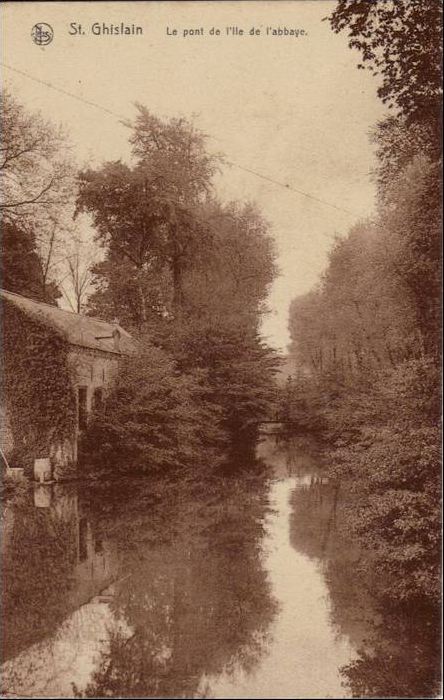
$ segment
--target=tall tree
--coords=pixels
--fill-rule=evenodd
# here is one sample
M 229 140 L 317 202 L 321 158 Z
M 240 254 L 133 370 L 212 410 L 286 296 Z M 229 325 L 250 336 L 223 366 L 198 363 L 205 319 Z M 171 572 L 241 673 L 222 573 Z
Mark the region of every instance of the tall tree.
M 1 96 L 2 122 L 2 135 L 0 172 L 3 200 L 0 206 L 1 211 L 11 219 L 35 217 L 37 212 L 47 211 L 55 205 L 66 204 L 72 172 L 68 158 L 66 136 L 61 129 L 43 118 L 39 113 L 29 112 L 7 92 L 3 92 Z
M 58 267 L 66 242 L 69 238 L 69 222 L 72 218 L 75 190 L 74 167 L 70 156 L 67 138 L 63 130 L 44 118 L 40 113 L 30 112 L 6 91 L 1 94 L 2 122 L 2 143 L 0 149 L 0 183 L 2 198 L 0 206 L 1 223 L 5 227 L 8 246 L 13 230 L 23 238 L 25 231 L 32 232 L 28 239 L 40 261 L 40 272 L 42 293 L 54 286 L 58 272 Z
M 184 276 L 185 307 L 188 315 L 201 318 L 237 319 L 237 323 L 257 327 L 261 314 L 265 309 L 265 303 L 271 283 L 276 273 L 274 241 L 271 237 L 268 224 L 254 205 L 231 202 L 224 205 L 214 200 L 206 206 L 201 215 L 205 220 L 210 236 L 203 240 Z
M 439 141 L 442 88 L 441 80 L 442 44 L 442 3 L 436 0 L 423 0 L 417 3 L 410 0 L 358 1 L 338 0 L 337 6 L 329 19 L 334 32 L 348 31 L 350 47 L 358 49 L 363 56 L 359 67 L 369 69 L 382 80 L 378 93 L 383 102 L 396 109 L 411 123 L 432 123 L 435 135 Z
M 120 162 L 108 163 L 98 170 L 81 172 L 78 210 L 91 212 L 99 240 L 106 246 L 111 255 L 122 255 L 132 267 L 138 287 L 141 321 L 146 322 L 149 313 L 144 292 L 144 276 L 168 266 L 172 280 L 172 308 L 177 315 L 183 304 L 183 275 L 196 250 L 199 240 L 209 233 L 197 213 L 197 207 L 211 194 L 211 176 L 215 173 L 216 160 L 205 152 L 205 137 L 184 119 L 161 122 L 139 104 L 139 115 L 131 126 L 132 132 L 130 139 L 136 164 L 130 167 Z

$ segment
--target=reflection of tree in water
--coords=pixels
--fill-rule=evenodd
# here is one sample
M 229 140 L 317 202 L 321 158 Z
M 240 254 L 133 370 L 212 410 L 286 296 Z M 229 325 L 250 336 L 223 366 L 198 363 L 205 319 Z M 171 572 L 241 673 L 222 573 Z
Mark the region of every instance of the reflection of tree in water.
M 332 621 L 340 634 L 345 634 L 358 650 L 357 658 L 341 669 L 344 684 L 355 697 L 426 697 L 437 696 L 439 677 L 439 633 L 437 612 L 411 607 L 407 612 L 395 611 L 372 595 L 372 581 L 362 579 L 359 573 L 359 561 L 363 554 L 345 537 L 342 525 L 341 499 L 335 486 L 315 477 L 304 487 L 295 489 L 292 494 L 293 515 L 291 525 L 291 544 L 299 551 L 319 562 L 329 589 Z
M 94 615 L 95 608 L 82 607 L 111 584 L 114 576 L 115 562 L 113 555 L 95 524 L 85 518 L 82 505 L 74 486 L 44 484 L 24 487 L 4 505 L 2 521 L 3 587 L 2 594 L 2 688 L 6 693 L 26 696 L 45 695 L 45 689 L 75 665 L 84 647 L 89 625 L 103 626 L 100 614 Z
M 9 502 L 5 509 L 4 524 L 6 530 L 3 536 L 2 589 L 2 661 L 14 657 L 24 649 L 54 632 L 69 612 L 68 600 L 72 582 L 71 574 L 76 561 L 75 536 L 75 524 L 72 519 L 64 519 L 52 510 L 35 508 L 33 498 L 33 493 L 30 489 L 15 500 Z
M 133 696 L 194 697 L 206 692 L 201 683 L 204 677 L 240 665 L 247 670 L 252 669 L 264 653 L 267 631 L 275 613 L 275 606 L 261 562 L 261 545 L 266 504 L 265 483 L 226 480 L 208 485 L 199 493 L 178 494 L 174 486 L 155 489 L 151 482 L 135 482 L 125 485 L 128 493 L 122 494 L 121 485 L 117 494 L 97 497 L 90 505 L 93 510 L 101 512 L 102 522 L 108 537 L 114 538 L 119 549 L 122 579 L 112 603 L 113 612 L 122 622 L 122 631 L 113 635 L 109 649 L 102 655 L 100 665 L 85 692 L 86 696 Z
M 293 509 L 292 521 L 290 525 L 290 538 L 292 546 L 309 557 L 323 562 L 335 547 L 335 541 L 332 536 L 335 531 L 338 506 L 338 490 L 334 485 L 325 482 L 322 475 L 314 473 L 306 477 L 303 483 L 293 490 L 291 498 Z
M 347 685 L 351 690 L 353 697 L 415 698 L 426 697 L 439 697 L 440 652 L 438 620 L 438 610 L 433 617 L 430 611 L 415 609 L 409 614 L 386 610 L 382 617 L 382 623 L 374 625 L 365 647 L 360 648 L 359 657 L 341 670 Z
M 265 462 L 273 465 L 273 470 L 276 477 L 283 477 L 298 476 L 314 472 L 322 460 L 322 455 L 319 451 L 318 446 L 314 439 L 303 438 L 299 436 L 287 436 L 278 433 L 273 435 L 268 436 L 260 442 L 258 449 L 258 453 Z

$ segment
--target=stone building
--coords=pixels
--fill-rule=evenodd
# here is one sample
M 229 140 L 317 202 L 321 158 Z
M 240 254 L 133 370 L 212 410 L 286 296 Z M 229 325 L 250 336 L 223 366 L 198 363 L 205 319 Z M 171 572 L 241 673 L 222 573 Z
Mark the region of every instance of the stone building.
M 87 425 L 88 415 L 95 407 L 99 407 L 116 376 L 120 358 L 135 353 L 137 346 L 135 340 L 117 323 L 112 323 L 75 313 L 4 290 L 0 290 L 2 304 L 8 302 L 35 321 L 54 330 L 67 344 L 68 358 L 76 401 L 76 414 L 75 423 L 72 427 L 72 438 L 62 444 L 48 444 L 47 456 L 56 472 L 52 475 L 57 477 L 61 467 L 76 463 L 78 438 Z M 8 415 L 3 404 L 2 413 L 1 448 L 6 457 L 13 451 L 14 439 L 8 424 Z M 24 336 L 23 343 L 28 340 Z

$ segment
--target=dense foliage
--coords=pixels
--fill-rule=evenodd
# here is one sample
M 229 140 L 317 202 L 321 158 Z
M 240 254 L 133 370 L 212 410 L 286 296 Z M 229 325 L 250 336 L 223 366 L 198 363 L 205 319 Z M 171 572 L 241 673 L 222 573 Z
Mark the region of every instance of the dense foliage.
M 278 360 L 275 352 L 262 341 L 257 331 L 241 325 L 238 318 L 229 322 L 219 323 L 206 318 L 176 325 L 175 334 L 165 340 L 175 353 L 180 369 L 186 372 L 204 372 L 207 378 L 206 383 L 211 400 L 220 408 L 220 425 L 228 439 L 233 456 L 250 456 L 256 441 L 258 424 L 272 409 L 276 396 L 276 389 L 273 378 L 278 366 Z
M 379 95 L 398 112 L 377 125 L 373 135 L 379 163 L 375 176 L 378 186 L 378 213 L 373 219 L 360 222 L 334 244 L 327 268 L 317 288 L 292 302 L 290 313 L 291 353 L 298 371 L 285 388 L 281 410 L 301 428 L 316 430 L 334 448 L 330 474 L 350 496 L 344 527 L 371 556 L 368 560 L 382 574 L 380 594 L 397 602 L 435 603 L 439 599 L 440 503 L 440 298 L 442 205 L 440 188 L 442 164 L 436 130 L 437 102 L 440 92 L 440 3 L 347 3 L 340 0 L 331 20 L 334 30 L 349 29 L 351 46 L 361 50 L 364 63 L 383 74 Z M 411 39 L 420 31 L 417 42 Z
M 173 358 L 159 348 L 154 347 L 146 340 L 142 345 L 139 355 L 122 361 L 116 384 L 101 411 L 92 420 L 82 448 L 87 455 L 86 466 L 95 470 L 112 467 L 113 473 L 131 470 L 139 472 L 153 473 L 181 469 L 184 477 L 188 468 L 211 471 L 217 466 L 219 458 L 217 447 L 223 447 L 224 437 L 219 427 L 220 409 L 211 399 L 205 380 L 205 373 L 193 372 L 187 373 L 179 372 Z
M 413 2 L 409 0 L 390 0 L 382 2 L 338 0 L 337 6 L 329 20 L 334 32 L 348 31 L 350 47 L 360 51 L 362 60 L 358 67 L 370 69 L 374 74 L 383 77 L 377 94 L 386 103 L 408 118 L 410 122 L 426 122 L 439 133 L 440 129 L 439 123 L 441 95 L 442 27 L 442 3 L 432 0 Z
M 89 300 L 90 313 L 112 320 L 116 318 L 140 339 L 141 355 L 123 370 L 117 389 L 108 399 L 102 422 L 95 420 L 84 448 L 98 444 L 97 435 L 116 454 L 145 461 L 145 470 L 180 463 L 218 461 L 213 448 L 228 442 L 236 451 L 248 454 L 255 442 L 258 421 L 268 412 L 274 399 L 274 376 L 278 362 L 274 352 L 261 341 L 259 327 L 269 286 L 275 276 L 274 249 L 267 223 L 251 203 L 220 203 L 215 196 L 212 180 L 218 160 L 205 151 L 205 136 L 184 120 L 160 121 L 140 105 L 137 119 L 130 126 L 134 161 L 130 166 L 118 161 L 81 173 L 77 211 L 91 214 L 98 239 L 104 250 L 104 259 L 93 268 L 95 292 Z
M 49 303 L 53 303 L 61 295 L 55 284 L 48 281 L 45 277 L 42 263 L 37 251 L 35 236 L 32 232 L 12 222 L 4 221 L 1 228 L 1 249 L 2 253 L 0 261 L 0 283 L 1 287 L 12 292 Z
M 340 670 L 343 686 L 354 698 L 437 697 L 440 689 L 440 640 L 437 634 L 438 617 L 434 608 L 423 599 L 407 606 L 407 610 L 393 604 L 393 598 L 376 595 L 381 585 L 386 586 L 387 570 L 376 566 L 371 547 L 365 551 L 350 540 L 349 527 L 349 514 L 354 504 L 353 494 L 324 479 L 313 479 L 308 489 L 294 489 L 291 499 L 293 508 L 290 524 L 292 545 L 317 563 L 322 570 L 329 593 L 330 615 L 338 636 L 347 638 L 356 651 Z M 293 440 L 297 446 L 295 454 L 299 457 L 304 438 Z M 403 581 L 395 579 L 394 584 L 402 588 Z
M 48 457 L 48 445 L 63 445 L 66 440 L 72 441 L 76 414 L 76 406 L 71 373 L 68 360 L 68 347 L 64 339 L 56 331 L 32 318 L 8 301 L 2 300 L 2 311 L 3 364 L 1 377 L 2 383 L 2 394 L 14 445 L 14 452 L 9 458 L 10 466 L 21 466 L 32 474 L 33 459 L 41 457 Z

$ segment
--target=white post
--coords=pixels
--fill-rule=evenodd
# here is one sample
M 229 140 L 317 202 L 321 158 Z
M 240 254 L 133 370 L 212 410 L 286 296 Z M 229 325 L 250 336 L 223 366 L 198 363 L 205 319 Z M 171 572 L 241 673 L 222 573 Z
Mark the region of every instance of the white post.
M 39 458 L 34 460 L 34 476 L 35 480 L 42 483 L 51 479 L 51 464 L 49 458 Z

